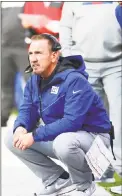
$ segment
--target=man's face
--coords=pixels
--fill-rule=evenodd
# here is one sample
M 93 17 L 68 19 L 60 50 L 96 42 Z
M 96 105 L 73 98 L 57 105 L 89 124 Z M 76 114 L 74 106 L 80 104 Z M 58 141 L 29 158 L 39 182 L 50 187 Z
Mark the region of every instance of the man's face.
M 32 40 L 32 41 L 30 45 L 28 55 L 29 53 L 29 59 L 31 66 L 33 70 L 33 73 L 40 75 L 43 77 L 44 76 L 48 76 L 48 73 L 50 69 L 50 66 L 54 63 L 55 59 L 55 56 L 51 50 L 49 45 L 48 40 L 44 39 L 40 40 Z

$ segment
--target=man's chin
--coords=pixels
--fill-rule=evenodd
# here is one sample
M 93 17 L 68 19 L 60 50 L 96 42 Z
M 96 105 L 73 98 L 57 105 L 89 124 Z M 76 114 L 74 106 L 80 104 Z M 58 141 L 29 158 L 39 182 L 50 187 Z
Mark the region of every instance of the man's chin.
M 38 70 L 33 70 L 33 73 L 37 75 L 41 75 L 41 72 L 37 71 Z

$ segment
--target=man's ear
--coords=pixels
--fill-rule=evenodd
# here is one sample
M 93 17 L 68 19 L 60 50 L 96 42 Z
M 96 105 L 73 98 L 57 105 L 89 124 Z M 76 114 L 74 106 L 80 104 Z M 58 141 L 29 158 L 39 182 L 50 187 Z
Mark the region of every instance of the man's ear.
M 60 51 L 56 51 L 52 53 L 52 62 L 56 62 L 58 58 L 60 53 L 58 52 Z

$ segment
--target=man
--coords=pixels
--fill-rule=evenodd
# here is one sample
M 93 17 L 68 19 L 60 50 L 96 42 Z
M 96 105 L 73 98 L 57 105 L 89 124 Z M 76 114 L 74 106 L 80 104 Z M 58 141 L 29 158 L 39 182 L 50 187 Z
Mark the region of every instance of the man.
M 40 179 L 41 177 L 44 186 L 41 188 L 39 196 L 46 195 L 58 195 L 69 192 L 74 192 L 74 195 L 91 196 L 95 189 L 95 184 L 94 184 L 91 170 L 86 162 L 85 155 L 91 146 L 96 136 L 99 135 L 107 147 L 109 147 L 110 141 L 109 133 L 111 126 L 108 116 L 103 106 L 103 104 L 100 98 L 95 92 L 87 80 L 87 74 L 85 71 L 85 66 L 81 56 L 73 56 L 66 58 L 60 57 L 60 52 L 61 46 L 56 38 L 48 34 L 43 34 L 39 35 L 36 35 L 31 38 L 31 43 L 28 52 L 29 60 L 30 64 L 26 70 L 26 72 L 31 71 L 33 72 L 25 88 L 24 99 L 17 118 L 14 125 L 14 133 L 9 131 L 8 135 L 5 142 L 8 149 L 12 152 L 36 174 Z M 68 172 L 51 160 L 50 157 L 61 160 L 68 167 Z M 43 122 L 39 123 L 40 117 Z
M 122 176 L 121 169 L 122 164 L 121 159 L 121 137 L 122 126 L 121 115 L 122 107 L 121 96 L 121 92 L 122 68 L 121 70 L 122 62 L 122 31 L 120 26 L 117 20 L 121 21 L 121 11 L 117 14 L 116 12 L 117 2 L 103 1 L 105 2 L 86 2 L 65 2 L 63 7 L 62 14 L 60 32 L 60 40 L 62 47 L 62 55 L 65 56 L 80 54 L 83 56 L 88 74 L 89 74 L 89 81 L 97 93 L 105 100 L 107 97 L 109 112 L 110 119 L 114 126 L 115 131 L 114 150 L 116 158 L 116 164 L 114 168 L 120 176 Z M 101 180 L 109 182 L 111 182 L 115 179 L 113 177 L 114 171 L 113 169 L 108 171 Z M 107 106 L 106 101 L 105 102 L 106 107 Z

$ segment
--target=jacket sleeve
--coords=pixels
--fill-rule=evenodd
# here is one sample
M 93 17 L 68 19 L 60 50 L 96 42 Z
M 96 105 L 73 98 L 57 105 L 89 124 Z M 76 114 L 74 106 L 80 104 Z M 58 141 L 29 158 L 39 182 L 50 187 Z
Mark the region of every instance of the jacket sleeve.
M 69 86 L 68 87 L 65 99 L 64 114 L 63 118 L 55 121 L 55 122 L 42 126 L 41 126 L 38 128 L 33 132 L 33 136 L 35 141 L 45 141 L 52 140 L 57 136 L 62 133 L 67 132 L 75 132 L 78 130 L 80 130 L 84 122 L 84 120 L 89 109 L 92 103 L 94 98 L 94 94 L 92 88 L 88 82 L 84 79 L 84 81 L 82 78 L 78 78 L 71 82 Z
M 65 56 L 71 56 L 71 52 L 72 40 L 72 27 L 73 17 L 73 13 L 70 2 L 64 2 L 63 8 L 62 10 L 62 14 L 60 22 L 59 37 L 60 42 L 62 47 L 62 55 Z
M 122 3 L 119 3 L 121 4 L 117 6 L 115 10 L 115 14 L 118 22 L 121 28 L 122 28 Z
M 21 106 L 20 105 L 19 113 L 17 119 L 16 119 L 14 124 L 14 128 L 13 133 L 17 127 L 21 126 L 25 128 L 28 132 L 32 130 L 34 128 L 35 128 L 37 120 L 39 119 L 39 114 L 37 113 L 38 109 L 36 108 L 37 106 L 33 103 L 32 96 L 32 78 L 30 78 L 27 83 L 25 87 L 24 94 L 23 102 Z

